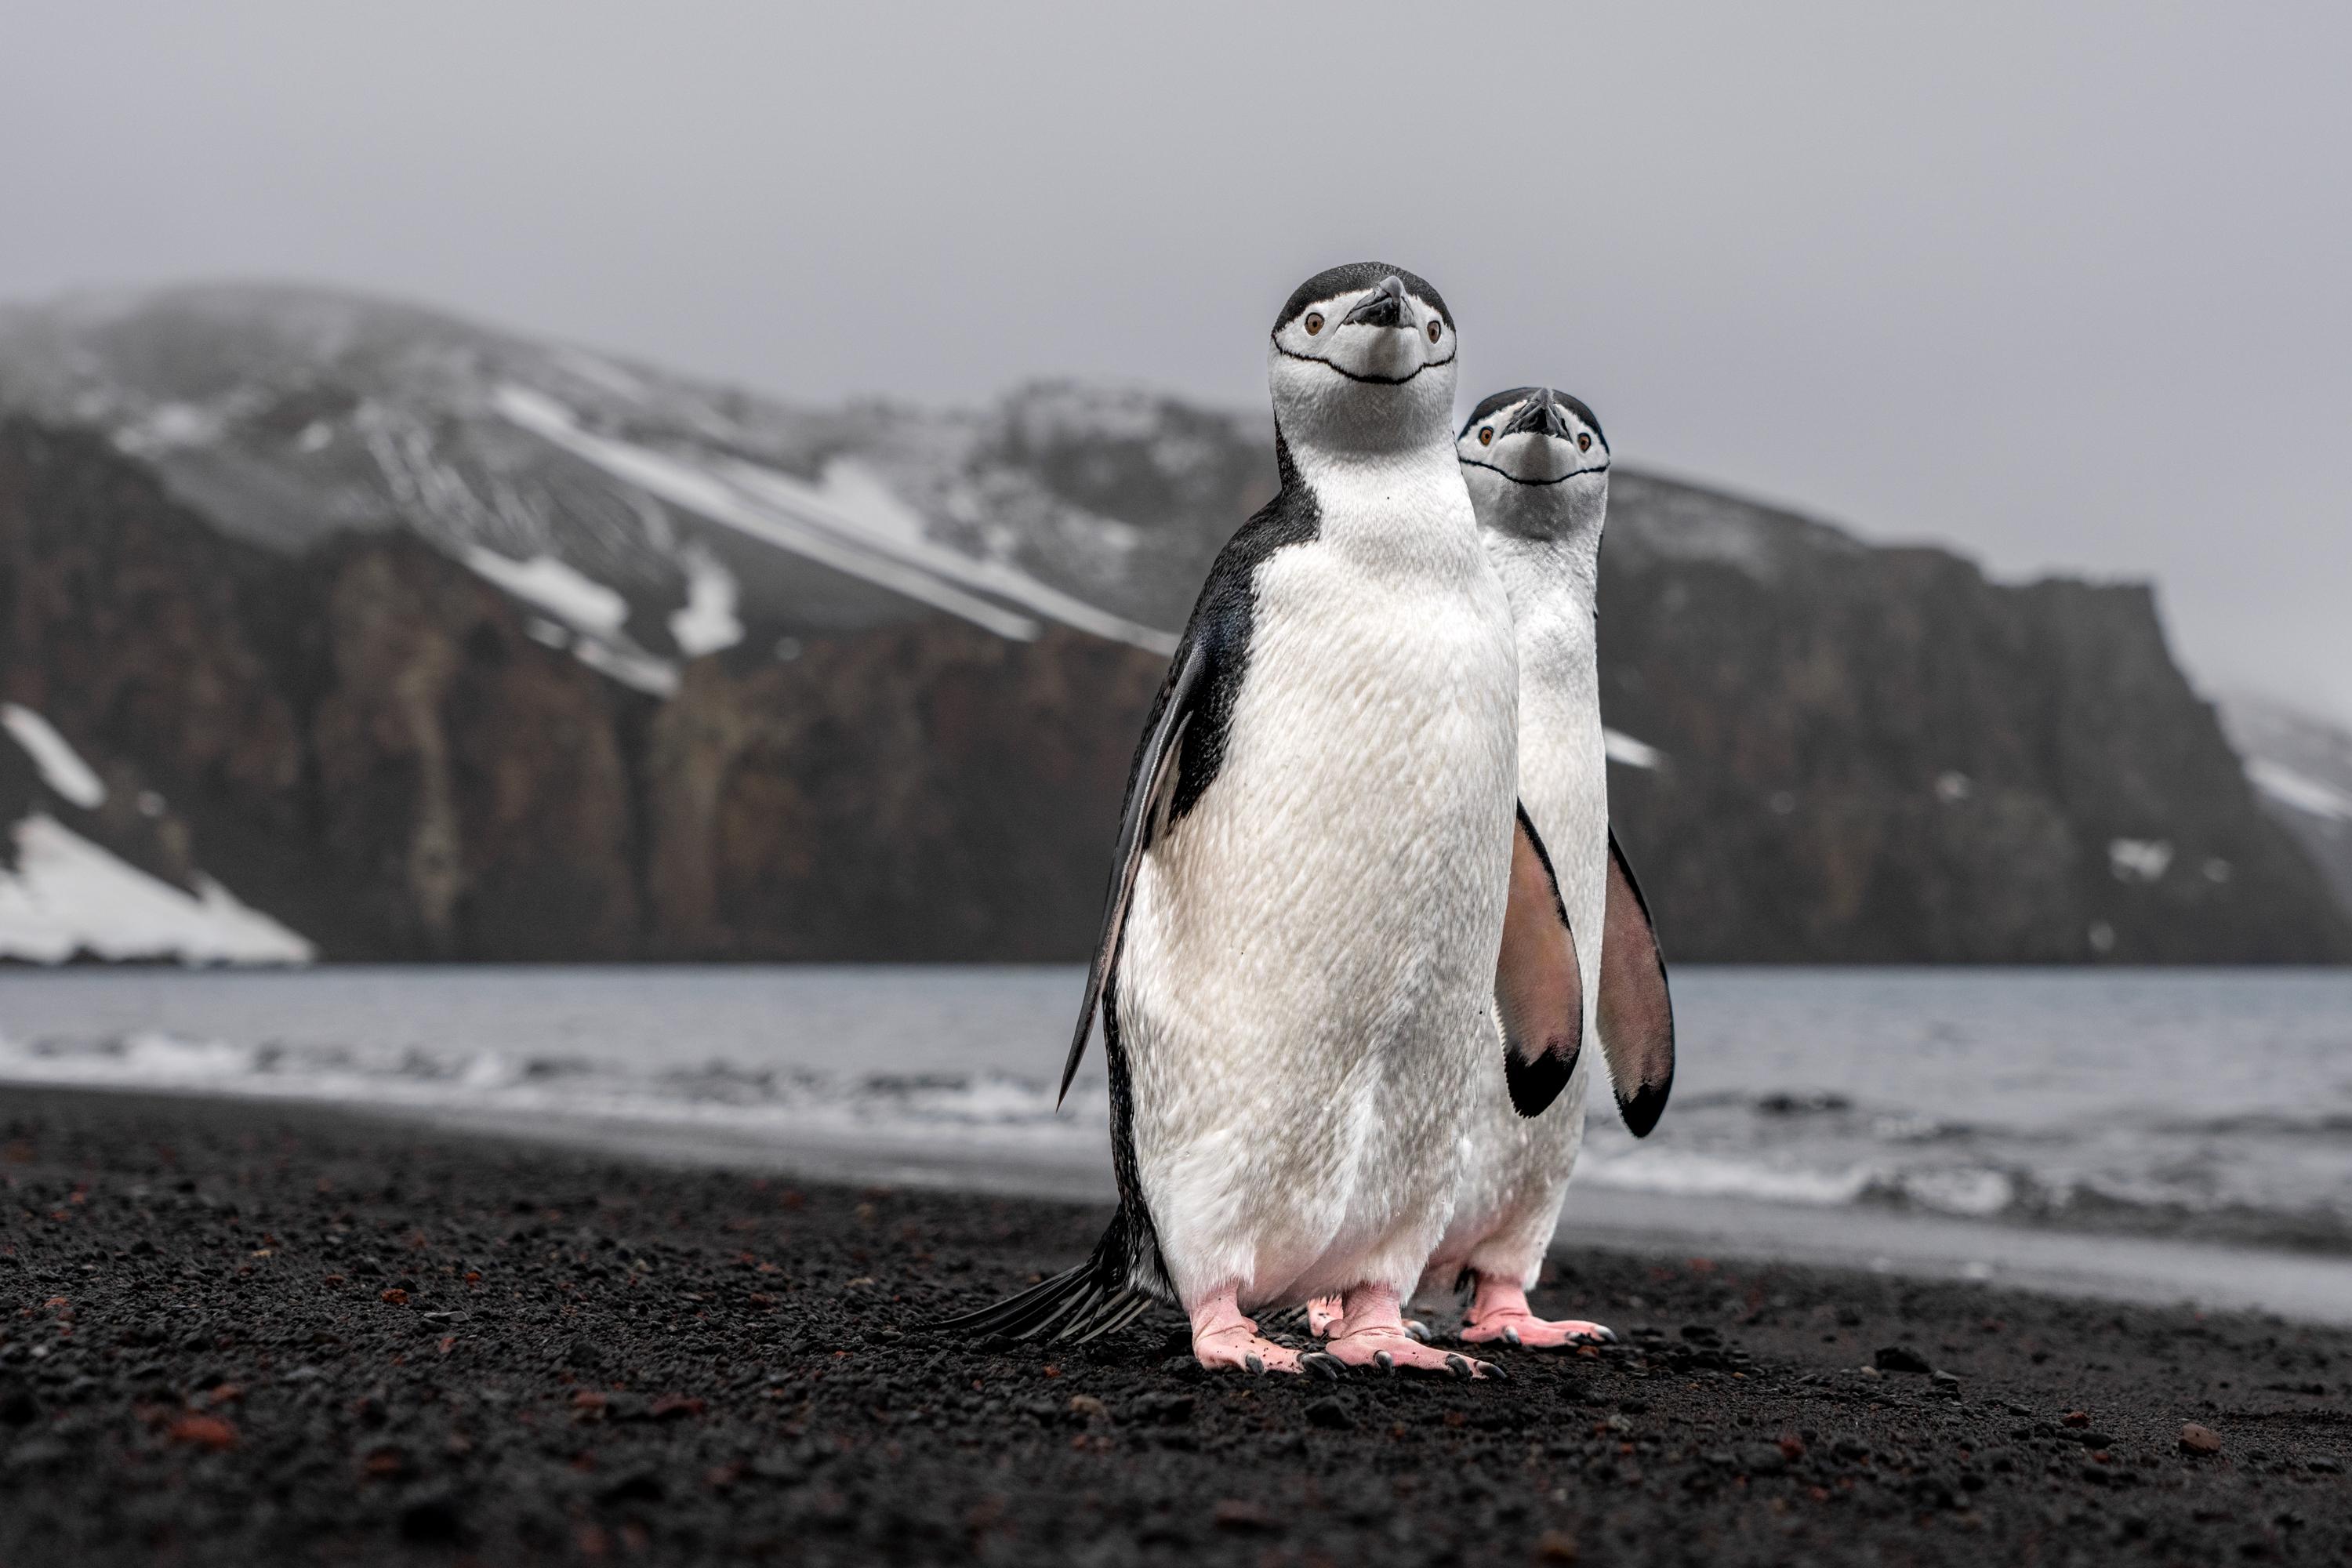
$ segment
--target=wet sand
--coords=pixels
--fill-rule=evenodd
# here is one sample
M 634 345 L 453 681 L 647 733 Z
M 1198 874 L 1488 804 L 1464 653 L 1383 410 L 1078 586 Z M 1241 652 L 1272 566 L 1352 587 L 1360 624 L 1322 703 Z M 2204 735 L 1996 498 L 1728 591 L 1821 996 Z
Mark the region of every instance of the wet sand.
M 926 1326 L 1078 1258 L 1105 1217 L 1100 1205 L 813 1185 L 600 1157 L 285 1106 L 10 1089 L 0 1102 L 0 1563 L 549 1561 L 1479 1563 L 2342 1563 L 2352 1555 L 2352 1331 L 1823 1268 L 1570 1250 L 1556 1258 L 1538 1307 L 1613 1323 L 1622 1342 L 1593 1355 L 1508 1353 L 1501 1386 L 1356 1374 L 1339 1385 L 1199 1373 L 1171 1312 L 1084 1350 L 951 1343 Z M 2184 1450 L 2184 1422 L 2209 1431 L 2214 1452 Z

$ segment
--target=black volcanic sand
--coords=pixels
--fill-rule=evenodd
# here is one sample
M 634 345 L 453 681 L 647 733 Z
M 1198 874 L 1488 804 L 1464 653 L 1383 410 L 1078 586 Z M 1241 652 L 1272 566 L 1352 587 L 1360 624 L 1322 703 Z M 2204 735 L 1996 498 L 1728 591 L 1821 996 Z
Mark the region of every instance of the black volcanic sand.
M 1567 1253 L 1539 1304 L 1615 1323 L 1625 1342 L 1594 1356 L 1504 1352 L 1512 1380 L 1498 1386 L 1358 1374 L 1339 1384 L 1199 1373 L 1171 1313 L 1088 1349 L 983 1348 L 944 1341 L 925 1326 L 1081 1256 L 1099 1210 L 916 1192 L 834 1190 L 730 1173 L 666 1170 L 282 1108 L 7 1090 L 0 1117 L 0 1563 L 775 1559 L 792 1562 L 1982 1563 L 2352 1561 L 2352 1332 L 1825 1271 Z M 2219 1434 L 2213 1457 L 2182 1452 L 2185 1420 Z M 1858 1368 L 1909 1353 L 1949 1376 Z

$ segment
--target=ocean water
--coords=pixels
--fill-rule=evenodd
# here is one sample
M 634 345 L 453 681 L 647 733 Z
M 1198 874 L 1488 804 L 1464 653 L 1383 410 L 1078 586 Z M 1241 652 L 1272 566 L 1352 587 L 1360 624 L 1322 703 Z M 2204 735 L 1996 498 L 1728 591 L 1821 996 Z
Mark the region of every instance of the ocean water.
M 1673 1101 L 1658 1131 L 1638 1142 L 1598 1103 L 1570 1215 L 1690 1214 L 1692 1204 L 1812 1217 L 1813 1234 L 1900 1234 L 1902 1218 L 1968 1223 L 1975 1252 L 2001 1254 L 2000 1234 L 2169 1241 L 2330 1260 L 2352 1282 L 2352 974 L 2344 972 L 1684 968 L 1675 973 L 1681 1058 Z M 627 1148 L 831 1175 L 1100 1195 L 1109 1192 L 1100 1043 L 1060 1112 L 1052 1090 L 1083 979 L 1076 967 L 777 967 L 713 968 L 336 968 L 257 973 L 93 969 L 0 973 L 0 1080 L 320 1100 Z

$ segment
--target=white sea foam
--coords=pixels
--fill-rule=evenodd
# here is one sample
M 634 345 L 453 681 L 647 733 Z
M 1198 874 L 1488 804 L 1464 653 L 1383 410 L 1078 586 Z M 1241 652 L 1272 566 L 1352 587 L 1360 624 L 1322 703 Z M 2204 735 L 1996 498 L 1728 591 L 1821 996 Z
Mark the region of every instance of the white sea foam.
M 1108 1192 L 1107 1093 L 1098 1054 L 1057 1114 L 1051 1075 L 1083 973 L 1062 968 L 743 966 L 715 969 L 332 970 L 194 976 L 152 970 L 0 975 L 0 1080 L 311 1100 L 490 1122 L 503 1129 L 867 1179 L 1031 1184 L 1095 1199 Z M 1577 1185 L 1596 1205 L 1744 1200 L 1897 1224 L 1905 1215 L 2226 1238 L 2352 1253 L 2352 1089 L 2341 1057 L 2352 979 L 2334 973 L 2146 975 L 2123 989 L 2094 974 L 1727 971 L 1685 966 L 1675 976 L 1685 1079 L 1657 1131 L 1636 1142 L 1603 1104 L 1595 1107 Z M 2218 1045 L 2245 1069 L 2222 1081 L 2195 1072 Z
M 1580 1164 L 1577 1180 L 1597 1186 L 1689 1196 L 1733 1197 L 1771 1202 L 1836 1205 L 1855 1202 L 1872 1186 L 1875 1173 L 1865 1166 L 1812 1169 L 1685 1150 L 1641 1147 L 1620 1153 L 1590 1149 Z
M 996 1074 L 834 1079 L 808 1072 L 749 1072 L 717 1061 L 692 1068 L 632 1068 L 575 1059 L 518 1058 L 497 1051 L 467 1053 L 259 1045 L 140 1029 L 112 1039 L 76 1042 L 0 1038 L 0 1082 L 212 1094 L 488 1115 L 513 1120 L 711 1129 L 769 1138 L 786 1147 L 796 1133 L 919 1143 L 949 1139 L 975 1152 L 1016 1146 L 1031 1155 L 1061 1152 L 1079 1164 L 1099 1161 L 1106 1104 L 1098 1085 L 1059 1113 L 1045 1085 Z

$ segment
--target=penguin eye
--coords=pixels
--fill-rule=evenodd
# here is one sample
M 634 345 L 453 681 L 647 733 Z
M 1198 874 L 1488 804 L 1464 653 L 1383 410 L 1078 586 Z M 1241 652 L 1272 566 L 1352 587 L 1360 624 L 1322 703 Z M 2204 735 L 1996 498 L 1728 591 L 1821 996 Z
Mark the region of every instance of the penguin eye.
M 1491 425 L 1481 428 L 1478 434 L 1478 437 L 1481 447 L 1491 446 L 1494 437 L 1494 430 Z
M 1580 451 L 1589 451 L 1591 442 L 1591 438 L 1589 433 L 1580 433 L 1577 437 L 1577 442 Z
M 1305 329 L 1310 336 L 1318 334 L 1324 324 L 1324 316 L 1319 312 L 1309 311 L 1304 319 Z
M 1433 320 L 1428 324 L 1427 334 L 1430 342 L 1433 344 L 1439 341 L 1442 333 L 1442 321 Z

